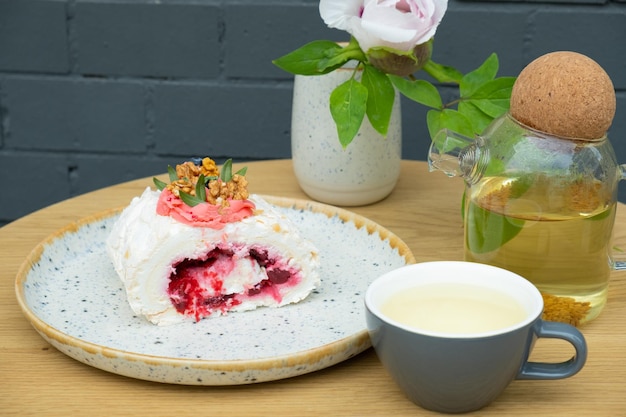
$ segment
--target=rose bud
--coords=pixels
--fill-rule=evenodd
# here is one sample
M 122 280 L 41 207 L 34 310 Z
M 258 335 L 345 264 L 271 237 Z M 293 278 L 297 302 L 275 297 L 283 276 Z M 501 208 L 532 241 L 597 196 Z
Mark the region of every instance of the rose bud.
M 372 48 L 368 51 L 367 56 L 370 64 L 383 72 L 400 76 L 406 76 L 416 72 L 422 68 L 430 58 L 432 53 L 432 41 L 428 41 L 415 47 L 412 52 L 397 54 L 386 48 Z

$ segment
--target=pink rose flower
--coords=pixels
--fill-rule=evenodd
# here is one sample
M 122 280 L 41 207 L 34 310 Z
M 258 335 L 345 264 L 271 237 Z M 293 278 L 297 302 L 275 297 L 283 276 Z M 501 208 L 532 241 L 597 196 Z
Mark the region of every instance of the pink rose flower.
M 386 47 L 408 52 L 432 38 L 447 9 L 447 0 L 321 0 L 319 7 L 320 15 L 328 27 L 347 31 L 358 41 L 361 49 L 365 52 L 374 47 Z

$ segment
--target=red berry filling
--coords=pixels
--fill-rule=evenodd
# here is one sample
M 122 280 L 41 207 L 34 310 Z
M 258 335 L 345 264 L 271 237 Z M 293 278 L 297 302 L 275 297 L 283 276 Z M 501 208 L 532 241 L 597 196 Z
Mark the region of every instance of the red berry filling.
M 287 267 L 281 268 L 277 260 L 269 257 L 267 251 L 254 248 L 250 250 L 246 259 L 257 264 L 265 270 L 267 278 L 257 283 L 242 294 L 222 294 L 223 278 L 231 273 L 235 267 L 232 250 L 217 248 L 209 252 L 203 259 L 185 259 L 173 266 L 173 272 L 170 277 L 168 292 L 172 303 L 179 313 L 194 316 L 197 321 L 216 311 L 225 312 L 242 303 L 243 300 L 265 294 L 269 295 L 279 303 L 282 299 L 280 287 L 296 285 L 298 281 L 296 272 Z

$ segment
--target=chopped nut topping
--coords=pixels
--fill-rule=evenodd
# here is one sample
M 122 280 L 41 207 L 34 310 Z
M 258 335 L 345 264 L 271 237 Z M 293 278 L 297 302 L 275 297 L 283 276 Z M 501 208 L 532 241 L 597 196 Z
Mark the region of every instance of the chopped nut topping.
M 246 200 L 249 196 L 247 188 L 248 183 L 245 177 L 235 173 L 230 181 L 225 183 L 220 180 L 211 180 L 208 185 L 207 201 L 212 204 L 224 203 L 228 199 Z
M 235 173 L 229 181 L 223 181 L 220 177 L 220 173 L 216 163 L 210 158 L 206 157 L 202 159 L 201 165 L 197 165 L 190 161 L 177 165 L 175 171 L 178 179 L 165 186 L 174 194 L 179 197 L 181 192 L 194 196 L 196 196 L 196 185 L 201 174 L 208 179 L 206 197 L 206 201 L 212 204 L 220 204 L 223 206 L 228 206 L 228 199 L 244 200 L 249 197 L 249 193 L 247 189 L 248 182 L 245 176 Z

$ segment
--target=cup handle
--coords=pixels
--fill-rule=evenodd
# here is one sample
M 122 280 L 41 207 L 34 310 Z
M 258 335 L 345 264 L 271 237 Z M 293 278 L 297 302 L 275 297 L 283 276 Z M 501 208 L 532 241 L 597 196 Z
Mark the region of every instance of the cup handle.
M 573 376 L 581 370 L 587 358 L 587 347 L 586 342 L 581 332 L 576 328 L 568 324 L 562 323 L 539 320 L 535 327 L 535 333 L 538 338 L 553 338 L 562 339 L 568 342 L 575 348 L 575 352 L 574 356 L 565 362 L 555 363 L 526 362 L 515 379 L 535 379 L 550 380 L 561 379 Z

